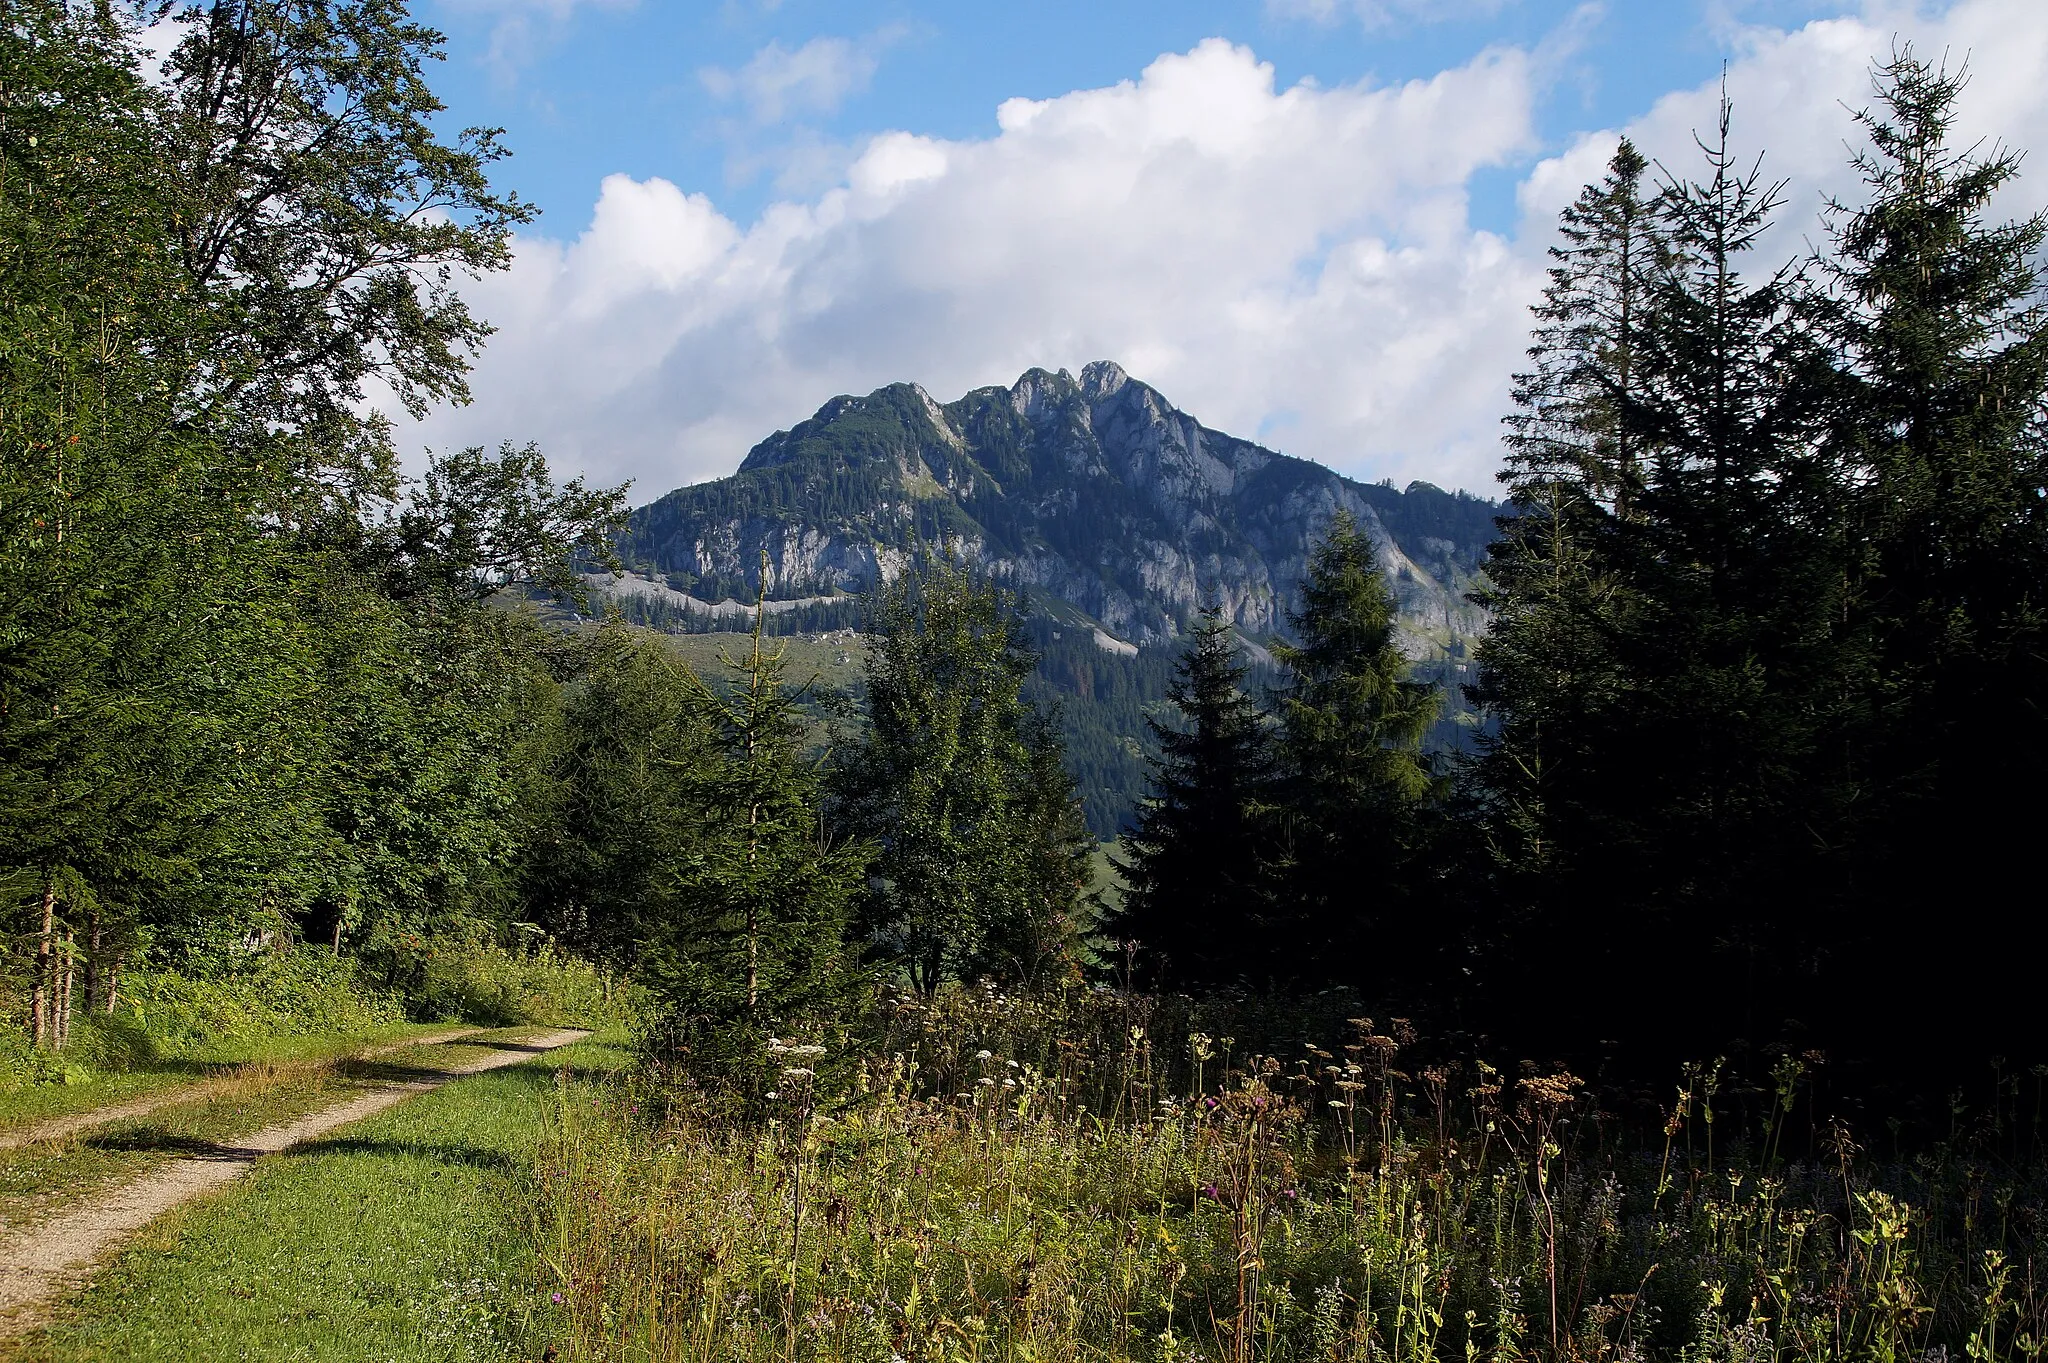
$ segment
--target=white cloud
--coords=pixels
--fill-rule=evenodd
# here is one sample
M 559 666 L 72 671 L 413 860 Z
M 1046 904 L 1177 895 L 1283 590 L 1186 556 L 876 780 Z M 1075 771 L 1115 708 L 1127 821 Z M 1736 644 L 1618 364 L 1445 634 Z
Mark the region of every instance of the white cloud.
M 639 0 L 441 0 L 454 11 L 496 16 L 483 62 L 501 82 L 510 83 L 540 56 L 541 51 L 559 38 L 578 9 L 630 9 L 636 7 Z
M 858 43 L 843 37 L 815 37 L 793 51 L 771 41 L 736 71 L 710 66 L 698 72 L 703 85 L 716 99 L 741 101 L 755 124 L 770 127 L 794 116 L 831 114 L 850 96 L 866 90 L 878 66 L 880 50 L 887 40 L 871 39 Z
M 1786 207 L 1754 255 L 1759 267 L 1774 267 L 1826 241 L 1822 212 L 1828 195 L 1854 203 L 1862 193 L 1848 161 L 1851 147 L 1862 143 L 1852 113 L 1875 105 L 1870 68 L 1900 41 L 1911 42 L 1922 57 L 1968 65 L 1971 78 L 1962 98 L 1952 145 L 2004 143 L 2048 155 L 2048 87 L 2040 78 L 2048 66 L 2048 7 L 2021 0 L 1963 0 L 1934 15 L 1897 0 L 1872 0 L 1860 13 L 1813 21 L 1790 31 L 1752 25 L 1730 30 L 1736 53 L 1727 70 L 1727 91 L 1733 107 L 1731 143 L 1749 156 L 1762 151 L 1766 177 L 1787 180 Z M 1664 170 L 1681 177 L 1703 170 L 1693 135 L 1713 128 L 1720 92 L 1718 81 L 1666 95 L 1625 130 Z M 1584 138 L 1564 153 L 1537 165 L 1520 188 L 1525 237 L 1541 230 L 1586 181 L 1599 175 L 1618 133 L 1612 130 Z M 2037 163 L 1992 206 L 1996 215 L 2022 216 L 2048 203 L 2048 168 Z
M 1284 19 L 1303 19 L 1327 25 L 1354 16 L 1368 28 L 1377 29 L 1402 24 L 1451 21 L 1487 17 L 1499 12 L 1515 0 L 1266 0 L 1267 14 Z
M 1493 50 L 1424 82 L 1282 89 L 1248 50 L 1213 41 L 1154 62 L 1135 82 L 1001 105 L 994 137 L 954 142 L 895 131 L 867 141 L 836 188 L 772 207 L 746 228 L 664 181 L 609 177 L 588 229 L 573 243 L 522 237 L 513 269 L 472 288 L 474 306 L 502 328 L 475 373 L 476 405 L 433 415 L 415 438 L 441 446 L 538 438 L 561 467 L 636 481 L 638 498 L 730 471 L 758 438 L 802 419 L 830 396 L 912 379 L 943 398 L 1043 367 L 1113 358 L 1207 423 L 1361 475 L 1491 489 L 1510 374 L 1519 365 L 1556 210 L 1600 170 L 1618 132 L 1592 133 L 1533 167 L 1520 191 L 1525 223 L 1514 241 L 1471 227 L 1465 189 L 1474 171 L 1528 157 L 1541 59 L 1514 49 Z M 1855 192 L 1843 162 L 1852 106 L 1866 102 L 1868 61 L 1902 31 L 1930 50 L 1974 51 L 1962 137 L 1998 134 L 2048 153 L 2048 8 L 2023 0 L 1963 0 L 1934 18 L 1880 2 L 1863 14 L 1786 31 L 1746 29 L 1728 75 L 1740 143 L 1770 148 L 1768 168 L 1795 181 L 1784 225 L 1763 254 L 1773 262 L 1816 238 L 1820 192 Z M 1710 127 L 1718 83 L 1669 95 L 1626 131 L 1676 171 L 1692 167 L 1691 129 Z M 2037 178 L 2005 207 L 2014 213 L 2048 199 Z
M 1001 105 L 997 136 L 952 142 L 897 131 L 870 140 L 839 186 L 808 202 L 777 204 L 746 230 L 666 182 L 608 178 L 589 229 L 573 244 L 522 238 L 515 267 L 472 288 L 472 302 L 501 328 L 475 374 L 476 405 L 432 417 L 421 435 L 435 444 L 536 437 L 564 464 L 607 477 L 634 476 L 643 495 L 730 470 L 751 444 L 833 396 L 910 378 L 947 397 L 1025 370 L 1114 357 L 1215 426 L 1253 432 L 1279 411 L 1299 414 L 1285 444 L 1347 468 L 1482 483 L 1492 456 L 1501 375 L 1513 363 L 1520 308 L 1534 274 L 1500 239 L 1467 230 L 1464 183 L 1471 172 L 1532 151 L 1529 57 L 1507 49 L 1407 86 L 1275 89 L 1272 72 L 1247 50 L 1212 40 L 1114 87 Z

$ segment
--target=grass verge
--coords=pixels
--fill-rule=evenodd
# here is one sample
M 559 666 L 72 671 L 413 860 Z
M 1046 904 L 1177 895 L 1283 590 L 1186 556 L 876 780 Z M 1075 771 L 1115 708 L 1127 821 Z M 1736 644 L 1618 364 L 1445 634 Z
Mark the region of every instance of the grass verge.
M 592 1078 L 628 1061 L 609 1033 L 510 1068 L 468 1077 L 263 1165 L 228 1193 L 174 1213 L 152 1226 L 44 1330 L 19 1342 L 7 1358 L 39 1362 L 214 1359 L 486 1361 L 539 1357 L 535 1338 L 549 1328 L 555 1309 L 543 1294 L 528 1218 L 532 1162 L 561 1068 Z

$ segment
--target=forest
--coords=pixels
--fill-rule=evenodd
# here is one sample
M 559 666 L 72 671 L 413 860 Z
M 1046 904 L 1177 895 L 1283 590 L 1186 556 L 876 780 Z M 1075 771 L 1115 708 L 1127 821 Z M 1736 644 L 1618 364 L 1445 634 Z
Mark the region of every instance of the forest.
M 588 609 L 586 573 L 617 569 L 627 491 L 557 477 L 533 444 L 443 452 L 407 478 L 383 406 L 458 403 L 491 325 L 463 302 L 463 281 L 504 267 L 531 206 L 504 188 L 497 130 L 446 131 L 426 75 L 442 41 L 395 0 L 215 0 L 174 17 L 24 0 L 0 10 L 0 899 L 7 915 L 0 1097 L 173 1062 L 225 1029 L 339 1031 L 349 1019 L 589 1024 L 626 1058 L 604 1070 L 562 1066 L 513 1192 L 532 1250 L 501 1356 L 568 1358 L 1723 1359 L 2038 1360 L 2048 1348 L 2045 939 L 2031 842 L 2048 813 L 2048 216 L 1998 219 L 2022 153 L 1955 139 L 1967 68 L 1898 45 L 1851 100 L 1860 199 L 1832 204 L 1809 258 L 1756 258 L 1787 197 L 1725 103 L 1689 168 L 1654 165 L 1626 141 L 1563 214 L 1506 429 L 1508 500 L 1480 599 L 1492 621 L 1463 694 L 1409 668 L 1372 539 L 1343 514 L 1324 527 L 1271 667 L 1256 673 L 1217 610 L 1186 637 L 1160 703 L 1110 695 L 1147 764 L 1107 893 L 1075 766 L 1057 696 L 1033 672 L 1091 667 L 940 537 L 860 604 L 861 685 L 821 697 L 762 622 L 697 669 L 659 633 Z M 1458 706 L 1485 720 L 1469 753 L 1427 741 Z

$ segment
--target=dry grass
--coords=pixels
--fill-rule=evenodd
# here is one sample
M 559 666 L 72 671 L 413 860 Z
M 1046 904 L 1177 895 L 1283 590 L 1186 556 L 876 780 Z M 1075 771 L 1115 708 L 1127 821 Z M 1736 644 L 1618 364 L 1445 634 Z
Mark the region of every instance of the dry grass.
M 1706 1082 L 1696 1075 L 1657 1141 L 1618 1147 L 1570 1076 L 1402 1069 L 1403 1039 L 1359 1026 L 1348 1039 L 1286 1057 L 1227 1057 L 1223 1038 L 1183 1037 L 1169 1063 L 1126 1003 L 1094 996 L 1023 1000 L 964 994 L 892 1006 L 872 1052 L 835 1074 L 830 1057 L 765 1056 L 761 1120 L 715 1120 L 678 1084 L 639 1080 L 564 1099 L 542 1154 L 541 1247 L 573 1322 L 561 1358 L 657 1360 L 1186 1359 L 1553 1359 L 1906 1360 L 1941 1350 L 1990 1363 L 2041 1358 L 2048 1331 L 2048 1300 L 2036 1276 L 2043 1188 L 2038 1170 L 1992 1169 L 1953 1151 L 1911 1164 L 1872 1164 L 1839 1142 L 1833 1158 L 1798 1163 L 1776 1154 L 1797 1081 L 1756 1131 L 1739 1133 L 1723 1109 L 1718 1156 L 1706 1153 Z

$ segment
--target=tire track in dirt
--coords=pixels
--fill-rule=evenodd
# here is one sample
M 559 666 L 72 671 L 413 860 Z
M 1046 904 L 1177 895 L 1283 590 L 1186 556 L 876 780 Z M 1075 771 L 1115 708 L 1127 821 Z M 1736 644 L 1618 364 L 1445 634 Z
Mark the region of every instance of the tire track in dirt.
M 432 1077 L 382 1082 L 355 1098 L 161 1167 L 133 1182 L 95 1194 L 74 1208 L 0 1239 L 0 1337 L 19 1334 L 39 1323 L 42 1309 L 64 1292 L 82 1283 L 106 1254 L 162 1214 L 237 1179 L 264 1156 L 281 1153 L 463 1077 L 515 1064 L 591 1035 L 585 1030 L 566 1029 L 545 1032 L 522 1042 L 485 1042 L 495 1052 L 434 1071 Z
M 221 1074 L 126 1102 L 35 1122 L 0 1134 L 0 1152 L 40 1142 L 52 1141 L 111 1122 L 146 1116 L 167 1106 L 205 1099 L 209 1085 L 218 1079 L 232 1079 L 252 1066 L 244 1065 L 225 1070 Z M 417 1036 L 349 1053 L 338 1060 L 371 1058 L 418 1045 L 443 1044 L 480 1033 L 485 1028 L 468 1028 L 442 1033 Z

